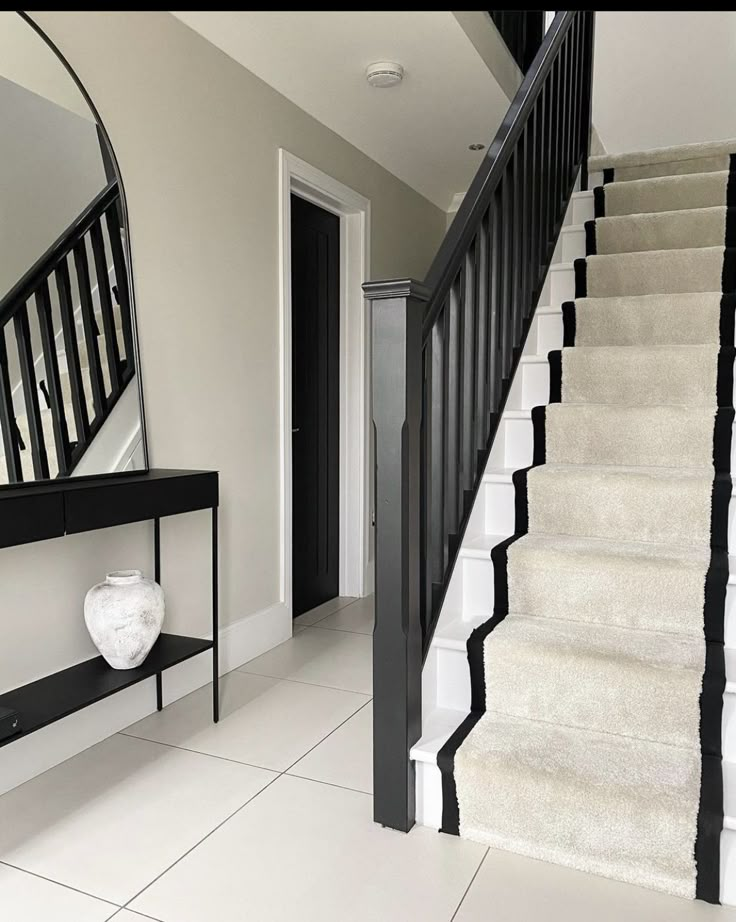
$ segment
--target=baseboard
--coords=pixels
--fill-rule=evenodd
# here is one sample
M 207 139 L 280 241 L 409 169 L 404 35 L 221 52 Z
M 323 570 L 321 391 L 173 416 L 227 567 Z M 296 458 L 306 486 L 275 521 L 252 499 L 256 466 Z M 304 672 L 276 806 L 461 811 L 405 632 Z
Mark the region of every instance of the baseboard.
M 48 727 L 3 748 L 0 760 L 0 794 L 12 789 L 154 712 L 156 708 L 155 678 L 141 683 L 74 714 Z M 220 674 L 226 673 L 288 639 L 292 632 L 292 621 L 289 609 L 281 602 L 225 626 L 220 632 Z M 209 652 L 165 671 L 163 678 L 164 701 L 168 704 L 210 682 L 212 677 L 212 658 Z

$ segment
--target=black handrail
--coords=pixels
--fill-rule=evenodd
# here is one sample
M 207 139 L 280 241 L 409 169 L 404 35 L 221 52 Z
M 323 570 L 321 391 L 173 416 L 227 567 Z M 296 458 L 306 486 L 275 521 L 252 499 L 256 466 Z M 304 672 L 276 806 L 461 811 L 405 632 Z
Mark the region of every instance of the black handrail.
M 119 187 L 118 180 L 114 180 L 101 190 L 88 206 L 84 209 L 8 292 L 0 301 L 0 326 L 6 322 L 18 306 L 29 299 L 38 286 L 85 235 L 100 216 L 104 214 L 112 203 L 119 199 Z
M 375 436 L 375 539 L 376 623 L 374 633 L 374 819 L 384 825 L 407 830 L 414 824 L 414 771 L 408 752 L 421 733 L 422 669 L 515 372 L 528 333 L 577 176 L 587 185 L 586 168 L 590 131 L 594 12 L 564 11 L 557 14 L 441 246 L 424 284 L 404 279 L 369 283 L 363 287 L 373 309 L 373 416 Z
M 55 471 L 59 477 L 69 475 L 79 462 L 135 374 L 130 303 L 120 221 L 121 194 L 116 179 L 106 186 L 0 301 L 0 430 L 8 483 L 46 479 Z M 62 381 L 57 341 L 62 341 L 68 381 L 68 397 L 72 412 L 67 420 L 66 396 Z M 22 389 L 22 408 L 28 431 L 28 446 L 22 436 L 14 391 Z M 40 345 L 37 355 L 29 312 L 35 307 Z M 44 410 L 50 411 L 52 456 L 47 445 L 49 434 L 43 423 Z M 85 375 L 80 354 L 84 348 L 89 372 Z M 92 294 L 96 288 L 99 296 L 99 314 Z M 46 377 L 38 381 L 38 365 Z M 59 309 L 53 311 L 52 291 Z M 83 330 L 80 343 L 78 312 Z M 7 331 L 13 332 L 11 351 Z M 77 285 L 72 286 L 72 271 Z M 118 328 L 123 342 L 118 343 Z
M 437 319 L 452 280 L 458 272 L 469 243 L 476 232 L 481 216 L 489 206 L 502 178 L 520 137 L 526 126 L 529 115 L 537 100 L 569 28 L 575 13 L 567 12 L 556 17 L 539 48 L 533 63 L 524 79 L 485 156 L 428 271 L 424 284 L 432 292 L 424 324 L 426 338 Z

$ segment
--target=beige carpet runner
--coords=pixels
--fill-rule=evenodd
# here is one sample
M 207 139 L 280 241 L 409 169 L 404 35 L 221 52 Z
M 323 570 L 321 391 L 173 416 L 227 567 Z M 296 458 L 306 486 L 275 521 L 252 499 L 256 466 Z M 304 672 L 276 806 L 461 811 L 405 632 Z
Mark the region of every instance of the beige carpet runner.
M 590 170 L 604 170 L 604 185 L 594 191 L 596 220 L 586 224 L 587 259 L 576 261 L 576 300 L 564 305 L 564 348 L 550 355 L 550 405 L 534 409 L 534 466 L 515 473 L 516 535 L 494 549 L 495 603 L 493 615 L 468 641 L 473 711 L 438 755 L 443 775 L 443 829 L 497 847 L 688 898 L 719 901 L 719 843 L 722 826 L 721 711 L 724 686 L 723 619 L 727 579 L 736 276 L 736 141 L 596 159 Z

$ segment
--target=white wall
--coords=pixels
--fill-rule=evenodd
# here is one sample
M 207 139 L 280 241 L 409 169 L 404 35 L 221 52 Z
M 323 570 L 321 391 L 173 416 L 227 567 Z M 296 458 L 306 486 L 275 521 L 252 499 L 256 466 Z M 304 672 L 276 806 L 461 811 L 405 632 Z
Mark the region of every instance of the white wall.
M 279 602 L 278 148 L 282 146 L 369 198 L 372 207 L 371 274 L 373 278 L 424 274 L 444 232 L 445 214 L 167 13 L 45 12 L 32 14 L 72 63 L 102 115 L 118 157 L 128 198 L 145 396 L 152 463 L 160 467 L 217 468 L 221 473 L 221 617 L 227 627 Z M 82 622 L 81 603 L 86 589 L 111 569 L 132 566 L 151 572 L 151 527 L 145 524 L 0 551 L 0 609 L 3 626 L 0 687 L 11 687 L 89 656 L 93 652 Z M 209 626 L 209 535 L 207 514 L 197 513 L 163 523 L 163 574 L 169 630 L 205 635 Z
M 593 119 L 606 150 L 610 153 L 736 137 L 736 108 L 733 97 L 734 76 L 736 72 L 736 12 L 688 11 L 611 12 L 597 11 L 596 30 Z
M 43 39 L 14 11 L 0 11 L 0 75 L 92 122 L 94 118 L 81 94 L 56 54 L 51 53 Z
M 60 235 L 107 183 L 95 124 L 0 75 L 0 113 L 3 117 L 0 138 L 0 298 L 4 295 Z M 52 56 L 52 52 L 44 45 L 45 54 Z M 24 29 L 31 31 L 28 25 L 23 22 Z

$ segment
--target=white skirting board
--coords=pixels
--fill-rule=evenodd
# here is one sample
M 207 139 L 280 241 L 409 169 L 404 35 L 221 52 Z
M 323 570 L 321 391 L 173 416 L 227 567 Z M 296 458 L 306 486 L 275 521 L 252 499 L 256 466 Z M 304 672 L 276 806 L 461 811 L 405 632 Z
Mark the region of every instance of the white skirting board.
M 7 745 L 0 750 L 0 794 L 12 789 L 154 712 L 156 708 L 155 677 L 128 688 L 28 736 Z M 292 636 L 291 610 L 282 603 L 277 603 L 222 628 L 220 632 L 220 675 L 224 674 L 267 651 Z M 163 672 L 164 703 L 168 704 L 207 684 L 212 678 L 212 655 L 207 651 Z

